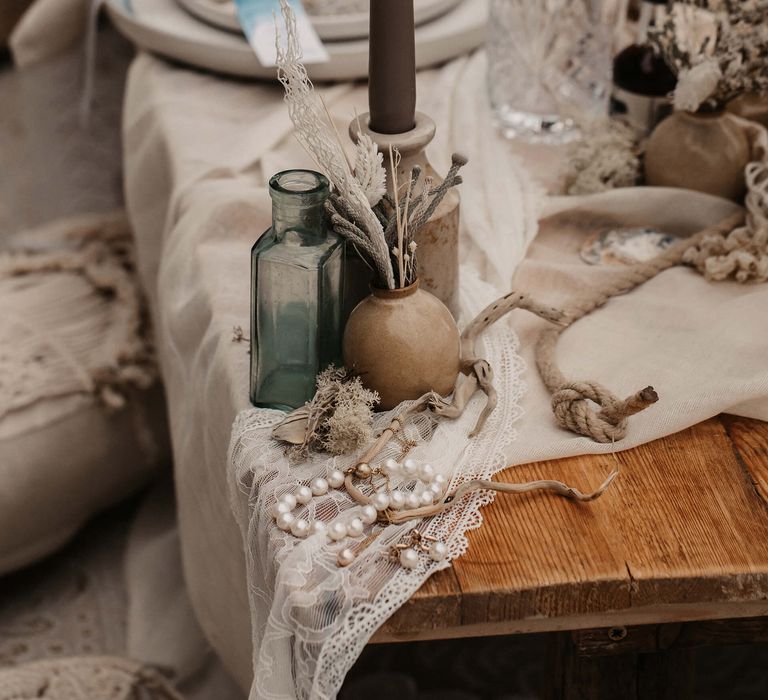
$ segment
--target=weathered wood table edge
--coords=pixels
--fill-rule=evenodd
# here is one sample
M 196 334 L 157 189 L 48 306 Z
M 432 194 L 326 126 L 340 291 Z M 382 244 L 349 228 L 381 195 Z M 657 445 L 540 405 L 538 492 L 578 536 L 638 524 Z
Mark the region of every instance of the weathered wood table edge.
M 618 461 L 622 474 L 602 499 L 590 504 L 576 504 L 545 494 L 500 498 L 483 510 L 483 527 L 468 533 L 469 551 L 449 568 L 434 575 L 374 636 L 373 643 L 543 632 L 555 632 L 552 647 L 558 672 L 554 675 L 553 697 L 685 697 L 691 690 L 690 649 L 704 645 L 768 641 L 768 423 L 722 415 L 652 443 L 611 455 L 590 455 L 508 468 L 496 478 L 507 482 L 552 477 L 586 490 L 600 482 Z

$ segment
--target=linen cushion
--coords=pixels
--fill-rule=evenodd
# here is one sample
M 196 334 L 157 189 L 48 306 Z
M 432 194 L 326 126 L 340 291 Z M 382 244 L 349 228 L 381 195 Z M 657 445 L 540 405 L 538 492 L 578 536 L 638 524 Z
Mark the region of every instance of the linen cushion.
M 129 232 L 122 214 L 85 217 L 57 223 L 13 240 L 11 247 L 0 253 L 0 575 L 47 555 L 68 540 L 93 513 L 124 498 L 143 485 L 160 465 L 167 462 L 169 452 L 162 391 L 157 379 L 146 316 L 134 276 Z

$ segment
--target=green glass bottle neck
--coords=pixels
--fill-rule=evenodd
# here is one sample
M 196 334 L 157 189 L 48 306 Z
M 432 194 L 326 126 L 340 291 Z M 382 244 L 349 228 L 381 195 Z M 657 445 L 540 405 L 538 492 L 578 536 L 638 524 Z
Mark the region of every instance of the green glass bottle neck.
M 301 206 L 294 206 L 290 204 L 278 203 L 273 201 L 272 222 L 272 231 L 276 241 L 284 241 L 287 232 L 294 232 L 304 237 L 310 237 L 324 239 L 327 235 L 326 217 L 323 205 Z
M 328 180 L 321 174 L 305 170 L 293 170 L 279 173 L 270 179 L 270 196 L 272 200 L 272 231 L 276 241 L 284 241 L 288 232 L 299 244 L 322 239 L 327 236 L 325 205 L 330 189 Z

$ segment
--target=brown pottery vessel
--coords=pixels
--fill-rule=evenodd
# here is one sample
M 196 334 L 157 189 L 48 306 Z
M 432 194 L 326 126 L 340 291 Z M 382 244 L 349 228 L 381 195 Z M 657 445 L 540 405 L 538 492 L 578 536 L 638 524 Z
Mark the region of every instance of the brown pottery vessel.
M 354 309 L 346 325 L 343 341 L 344 364 L 349 369 L 358 374 L 366 387 L 379 393 L 381 409 L 388 410 L 405 400 L 415 399 L 430 391 L 434 391 L 444 396 L 451 392 L 459 372 L 460 360 L 460 333 L 448 308 L 432 294 L 420 289 L 418 280 L 409 287 L 394 290 L 372 288 L 372 293 Z
M 731 100 L 726 107 L 726 111 L 742 118 L 757 122 L 768 128 L 768 97 L 753 93 L 745 93 Z
M 750 158 L 749 142 L 743 130 L 730 115 L 722 113 L 701 113 L 675 112 L 656 127 L 647 144 L 645 155 L 645 176 L 647 185 L 686 188 L 719 196 L 736 201 L 742 200 L 746 190 L 744 170 Z

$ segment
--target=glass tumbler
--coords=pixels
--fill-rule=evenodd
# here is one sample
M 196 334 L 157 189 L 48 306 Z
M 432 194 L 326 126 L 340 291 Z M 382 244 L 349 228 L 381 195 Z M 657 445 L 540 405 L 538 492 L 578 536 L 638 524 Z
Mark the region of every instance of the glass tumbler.
M 491 104 L 498 124 L 507 137 L 518 137 L 532 142 L 561 143 L 580 136 L 579 128 L 607 115 L 610 91 L 613 30 L 612 23 L 616 21 L 617 0 L 492 0 L 488 40 L 488 82 Z

